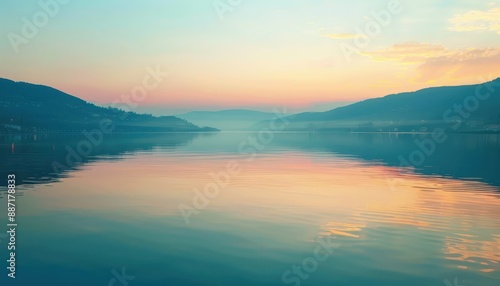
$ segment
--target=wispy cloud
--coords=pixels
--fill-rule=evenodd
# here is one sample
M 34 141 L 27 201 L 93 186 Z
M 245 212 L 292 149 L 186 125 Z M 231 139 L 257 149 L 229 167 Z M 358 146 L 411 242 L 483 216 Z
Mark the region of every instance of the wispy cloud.
M 334 39 L 351 39 L 360 38 L 364 38 L 367 36 L 360 34 L 359 34 L 341 33 L 336 33 L 338 34 L 322 34 L 323 37 Z
M 412 64 L 417 65 L 416 70 L 417 74 L 416 81 L 423 82 L 431 82 L 444 78 L 453 79 L 476 76 L 479 74 L 490 73 L 498 74 L 497 66 L 500 66 L 500 47 L 459 49 L 450 49 L 445 46 L 427 43 L 409 42 L 394 45 L 383 50 L 362 53 L 363 55 L 371 58 L 377 61 L 392 61 L 403 64 Z
M 463 32 L 464 31 L 491 31 L 500 34 L 500 8 L 492 8 L 486 11 L 473 10 L 463 14 L 458 14 L 453 16 L 449 21 L 451 25 L 450 30 Z
M 410 42 L 406 42 L 393 45 L 383 50 L 368 52 L 364 52 L 360 54 L 367 56 L 377 61 L 397 61 L 403 63 L 419 63 L 431 58 L 439 56 L 443 56 L 449 54 L 450 52 L 445 46 L 427 43 Z
M 499 73 L 498 68 L 500 65 L 500 48 L 485 48 L 481 49 L 471 49 L 455 51 L 447 55 L 429 59 L 424 63 L 417 67 L 418 76 L 416 80 L 423 82 L 431 82 L 443 78 L 457 79 L 462 78 L 473 78 L 479 75 L 494 74 L 496 77 Z

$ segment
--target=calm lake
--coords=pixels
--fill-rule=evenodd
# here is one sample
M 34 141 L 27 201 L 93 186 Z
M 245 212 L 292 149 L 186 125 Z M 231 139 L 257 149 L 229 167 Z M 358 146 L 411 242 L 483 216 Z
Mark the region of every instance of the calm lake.
M 1 285 L 113 285 L 117 286 L 168 285 L 411 285 L 462 286 L 500 285 L 500 135 L 474 134 L 449 134 L 444 142 L 431 143 L 429 134 L 382 134 L 282 133 L 266 134 L 221 132 L 216 134 L 121 134 L 90 140 L 78 135 L 13 135 L 0 137 L 0 224 Z M 7 277 L 7 178 L 7 174 L 15 174 L 17 187 L 16 279 Z M 401 163 L 401 158 L 418 163 L 410 166 Z

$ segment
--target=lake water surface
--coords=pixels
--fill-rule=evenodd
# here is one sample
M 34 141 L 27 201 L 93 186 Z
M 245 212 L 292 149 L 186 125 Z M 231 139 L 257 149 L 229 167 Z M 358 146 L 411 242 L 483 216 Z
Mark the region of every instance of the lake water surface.
M 7 243 L 5 236 L 0 237 L 1 285 L 97 285 L 136 286 L 147 285 L 415 285 L 500 285 L 500 135 L 451 135 L 422 158 L 418 165 L 409 166 L 401 165 L 401 158 L 408 158 L 429 135 L 421 134 L 389 134 L 277 133 L 261 138 L 251 133 L 223 133 L 214 134 L 165 134 L 113 135 L 92 146 L 89 154 L 84 156 L 76 150 L 84 138 L 78 136 L 40 135 L 0 137 L 0 168 L 1 184 L 0 213 L 2 234 L 7 230 L 6 183 L 8 173 L 17 174 L 17 242 L 16 279 L 7 278 Z

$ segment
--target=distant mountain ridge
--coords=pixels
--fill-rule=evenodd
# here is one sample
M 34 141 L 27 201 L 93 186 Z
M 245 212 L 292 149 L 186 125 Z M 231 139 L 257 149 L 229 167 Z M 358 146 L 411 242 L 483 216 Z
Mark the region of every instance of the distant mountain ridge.
M 276 114 L 272 113 L 245 109 L 228 109 L 230 110 L 210 111 L 194 111 L 178 115 L 177 116 L 201 126 L 211 126 L 223 130 L 239 131 L 243 130 L 247 130 L 256 123 L 276 117 Z
M 34 131 L 41 132 L 59 132 L 79 131 L 90 128 L 96 128 L 104 120 L 108 120 L 113 123 L 115 132 L 173 132 L 196 131 L 217 131 L 213 128 L 201 128 L 185 120 L 172 116 L 155 117 L 150 115 L 124 111 L 114 108 L 107 108 L 98 106 L 48 86 L 19 82 L 0 78 L 0 132 L 30 132 Z
M 450 128 L 460 125 L 455 131 L 496 130 L 500 122 L 500 77 L 492 81 L 481 84 L 458 86 L 432 87 L 423 89 L 413 92 L 405 92 L 397 94 L 393 94 L 378 98 L 369 99 L 325 112 L 311 112 L 301 113 L 288 117 L 289 123 L 285 129 L 290 130 L 327 130 L 350 131 L 417 131 L 439 126 L 446 128 Z M 262 122 L 253 127 L 258 129 L 268 123 Z
M 295 131 L 368 131 L 372 132 L 389 131 L 423 131 L 437 127 L 460 132 L 500 132 L 500 77 L 492 81 L 480 84 L 457 86 L 431 87 L 412 92 L 404 92 L 366 100 L 324 112 L 306 112 L 286 117 L 288 123 L 284 130 Z M 102 120 L 112 121 L 115 132 L 180 132 L 199 131 L 236 130 L 260 129 L 269 126 L 269 120 L 275 118 L 277 114 L 244 109 L 238 109 L 215 111 L 195 111 L 175 116 L 166 116 L 156 117 L 151 115 L 128 112 L 114 108 L 100 107 L 53 88 L 46 86 L 14 81 L 0 78 L 0 133 L 33 132 L 57 132 L 80 131 L 98 126 Z

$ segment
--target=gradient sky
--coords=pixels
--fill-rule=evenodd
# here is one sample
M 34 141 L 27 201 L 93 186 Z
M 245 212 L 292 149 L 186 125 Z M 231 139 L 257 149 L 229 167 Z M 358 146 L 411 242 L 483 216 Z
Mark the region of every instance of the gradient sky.
M 18 45 L 17 54 L 12 43 L 12 33 L 23 37 L 23 17 L 30 21 L 44 9 L 39 4 L 56 0 L 35 1 L 1 1 L 0 77 L 48 85 L 102 106 L 116 101 L 142 83 L 147 67 L 159 68 L 170 75 L 138 103 L 137 111 L 165 114 L 197 109 L 253 108 L 263 110 L 286 107 L 293 111 L 328 109 L 339 102 L 349 102 L 432 86 L 465 84 L 482 82 L 500 76 L 500 1 L 462 0 L 422 0 L 418 1 L 400 0 L 402 11 L 392 15 L 389 23 L 372 37 L 362 33 L 374 18 L 371 12 L 387 9 L 390 0 L 341 1 L 315 0 L 242 0 L 240 4 L 229 6 L 237 0 L 101 1 L 71 0 L 52 15 L 33 37 Z M 353 47 L 357 50 L 347 59 L 341 47 Z M 215 8 L 231 7 L 221 16 Z M 363 40 L 367 42 L 363 47 L 354 43 Z

